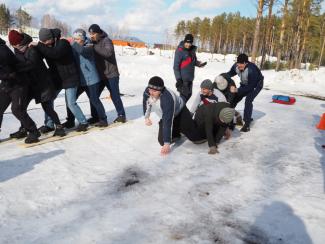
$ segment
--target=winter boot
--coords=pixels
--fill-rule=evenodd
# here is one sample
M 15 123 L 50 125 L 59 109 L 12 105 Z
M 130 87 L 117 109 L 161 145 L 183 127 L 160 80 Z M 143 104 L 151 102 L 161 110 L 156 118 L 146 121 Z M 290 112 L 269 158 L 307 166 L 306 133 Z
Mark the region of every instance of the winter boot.
M 108 122 L 106 120 L 102 120 L 98 122 L 94 125 L 97 127 L 107 127 L 108 126 Z
M 42 134 L 45 134 L 51 132 L 55 130 L 54 128 L 49 127 L 45 125 L 41 126 L 39 129 L 38 127 L 38 131 Z
M 112 122 L 115 123 L 125 123 L 126 121 L 126 117 L 124 115 L 120 115 Z
M 249 132 L 250 130 L 250 125 L 246 123 L 244 125 L 240 130 L 242 132 Z
M 11 134 L 10 133 L 10 138 L 21 139 L 27 137 L 27 130 L 25 128 L 21 127 L 20 127 L 18 131 Z
M 70 121 L 68 120 L 62 124 L 63 127 L 69 129 L 75 127 L 75 122 L 74 121 Z
M 54 132 L 53 136 L 57 136 L 62 137 L 66 135 L 66 133 L 64 129 L 63 125 L 56 125 L 56 128 Z
M 29 132 L 29 133 L 26 139 L 25 138 L 25 143 L 28 144 L 36 143 L 39 142 L 39 138 L 41 135 L 41 133 L 37 130 L 33 131 Z
M 88 119 L 87 120 L 88 124 L 90 124 L 90 125 L 98 123 L 100 121 L 96 118 L 92 117 Z
M 87 131 L 88 125 L 89 127 L 88 123 L 84 124 L 79 124 L 76 130 L 78 132 L 82 132 Z

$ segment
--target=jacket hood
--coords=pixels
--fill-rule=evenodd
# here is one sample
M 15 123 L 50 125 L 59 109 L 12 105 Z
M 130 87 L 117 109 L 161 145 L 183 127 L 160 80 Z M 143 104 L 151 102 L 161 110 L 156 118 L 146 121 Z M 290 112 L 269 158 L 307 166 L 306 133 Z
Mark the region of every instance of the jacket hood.
M 180 48 L 185 49 L 184 45 L 184 41 L 181 41 L 178 46 L 178 48 Z M 187 50 L 192 50 L 196 51 L 197 50 L 197 46 L 196 46 L 192 44 L 191 48 Z

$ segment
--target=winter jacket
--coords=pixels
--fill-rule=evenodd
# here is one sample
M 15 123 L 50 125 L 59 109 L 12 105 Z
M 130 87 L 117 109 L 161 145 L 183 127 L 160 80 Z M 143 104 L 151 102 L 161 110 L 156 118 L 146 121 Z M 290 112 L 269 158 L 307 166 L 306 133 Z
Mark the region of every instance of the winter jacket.
M 79 74 L 79 70 L 75 61 L 72 48 L 69 42 L 65 39 L 61 39 L 56 42 L 54 47 L 49 47 L 40 42 L 38 44 L 36 47 L 39 52 L 46 58 L 52 60 L 55 64 L 58 72 L 62 81 L 62 85 L 63 89 L 72 88 L 79 86 L 79 81 L 80 77 Z
M 100 78 L 102 81 L 119 76 L 119 73 L 115 55 L 114 45 L 113 45 L 112 41 L 105 32 L 103 32 L 100 37 L 99 41 L 94 43 L 95 57 L 96 65 Z
M 81 86 L 90 86 L 100 82 L 99 76 L 97 71 L 95 62 L 94 49 L 91 47 L 82 46 L 75 42 L 72 45 L 74 52 L 76 61 L 79 66 L 80 70 L 80 82 Z
M 197 61 L 196 52 L 197 47 L 193 45 L 192 45 L 190 49 L 186 49 L 184 46 L 184 41 L 181 41 L 175 52 L 174 63 L 174 67 L 173 67 L 176 80 L 180 80 L 180 79 L 184 82 L 191 82 L 194 80 L 194 76 L 195 66 L 199 66 L 199 62 Z
M 54 99 L 55 95 L 55 90 L 53 82 L 51 78 L 50 73 L 45 64 L 41 55 L 35 47 L 28 47 L 26 51 L 23 53 L 15 48 L 15 53 L 17 58 L 19 62 L 16 66 L 17 71 L 20 72 L 25 82 L 28 82 L 31 95 L 35 100 L 37 104 L 38 103 L 49 101 Z M 32 43 L 32 39 L 28 34 L 23 34 L 24 38 L 21 45 L 28 45 L 31 41 Z
M 219 143 L 223 136 L 228 126 L 228 125 L 220 121 L 219 116 L 220 112 L 223 108 L 227 108 L 231 107 L 229 103 L 221 102 L 217 103 L 212 103 L 205 106 L 200 106 L 197 110 L 194 118 L 197 124 L 199 131 L 207 137 L 209 147 L 215 146 Z
M 9 48 L 6 44 L 6 42 L 0 38 L 0 79 L 1 81 L 0 86 L 0 90 L 7 92 L 9 92 L 14 88 L 19 85 L 21 85 L 23 81 L 19 79 L 18 78 L 18 74 L 16 73 L 15 66 L 18 62 L 14 54 Z
M 263 87 L 263 82 L 264 78 L 260 70 L 254 63 L 248 62 L 244 70 L 245 71 L 240 71 L 235 63 L 227 74 L 231 77 L 235 76 L 237 74 L 240 78 L 240 86 L 238 89 L 238 95 L 240 96 L 244 96 L 253 91 L 257 86 L 262 85 Z
M 214 89 L 213 94 L 210 96 L 205 96 L 200 92 L 199 91 L 195 99 L 192 104 L 192 106 L 190 110 L 191 113 L 194 114 L 198 108 L 198 107 L 212 103 L 223 102 L 227 102 L 226 98 L 225 97 L 222 92 L 217 89 Z
M 164 143 L 171 143 L 172 135 L 173 121 L 175 117 L 179 114 L 184 107 L 185 103 L 183 99 L 172 91 L 166 88 L 162 91 L 159 100 L 152 100 L 149 94 L 148 88 L 144 91 L 143 98 L 143 110 L 145 118 L 149 118 L 150 114 L 152 111 L 156 112 L 159 117 L 160 117 L 162 121 L 163 131 L 163 139 Z

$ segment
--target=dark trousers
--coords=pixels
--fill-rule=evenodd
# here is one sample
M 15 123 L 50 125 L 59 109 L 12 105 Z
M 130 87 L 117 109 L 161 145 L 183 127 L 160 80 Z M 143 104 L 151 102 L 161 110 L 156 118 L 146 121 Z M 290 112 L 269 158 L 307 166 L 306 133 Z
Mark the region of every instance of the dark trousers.
M 61 123 L 57 113 L 55 112 L 53 104 L 53 100 L 49 100 L 51 101 L 41 102 L 41 105 L 44 111 L 51 119 L 54 123 L 56 125 L 60 125 Z
M 112 77 L 114 78 L 110 78 L 105 81 L 101 81 L 100 83 L 101 83 L 99 88 L 100 94 L 101 96 L 102 90 L 103 92 L 105 86 L 106 86 L 110 93 L 111 98 L 117 112 L 118 116 L 125 116 L 125 112 L 122 100 L 121 99 L 119 87 L 119 77 Z M 98 116 L 95 108 L 93 107 L 91 107 L 91 114 L 93 118 L 98 119 Z
M 106 121 L 107 119 L 105 109 L 100 99 L 100 95 L 104 88 L 104 85 L 100 82 L 90 86 L 82 86 L 78 87 L 77 94 L 77 98 L 85 91 L 90 101 L 91 111 L 91 113 L 92 117 L 97 118 L 95 119 Z M 75 119 L 74 115 L 72 113 L 68 107 L 67 108 L 67 120 L 70 121 L 74 121 Z
M 236 95 L 234 98 L 233 103 L 233 107 L 236 107 L 239 102 L 245 97 L 246 97 L 245 102 L 244 112 L 244 116 L 243 121 L 244 119 L 245 124 L 250 124 L 253 110 L 253 102 L 255 98 L 263 88 L 263 81 L 260 81 L 255 89 L 247 94 L 245 94 L 240 96 Z
M 193 81 L 183 81 L 182 86 L 178 87 L 177 86 L 177 90 L 180 94 L 182 96 L 185 98 L 185 102 L 186 102 L 191 98 L 192 94 Z
M 184 134 L 190 141 L 196 141 L 204 139 L 200 133 L 199 132 L 197 126 L 195 122 L 192 118 L 191 114 L 187 108 L 186 105 L 174 119 L 173 121 L 172 136 L 173 138 L 181 135 L 180 134 L 180 133 Z M 164 145 L 163 136 L 163 123 L 161 119 L 159 122 L 158 142 L 163 146 Z
M 27 107 L 25 106 L 28 100 L 28 88 L 26 87 L 17 87 L 12 89 L 12 90 L 8 92 L 0 91 L 0 128 L 2 123 L 4 113 L 11 103 L 11 109 L 13 114 L 20 122 L 22 126 L 30 132 L 37 130 L 36 124 L 34 122 L 27 113 Z

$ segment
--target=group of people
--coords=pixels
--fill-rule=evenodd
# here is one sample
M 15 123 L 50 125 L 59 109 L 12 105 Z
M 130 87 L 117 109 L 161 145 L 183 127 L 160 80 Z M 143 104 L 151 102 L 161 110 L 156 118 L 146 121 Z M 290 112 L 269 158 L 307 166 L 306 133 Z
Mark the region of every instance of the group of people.
M 0 39 L 0 129 L 4 113 L 11 103 L 12 114 L 20 121 L 21 126 L 17 132 L 10 134 L 11 138 L 25 138 L 25 143 L 37 143 L 42 133 L 48 133 L 53 131 L 53 136 L 66 136 L 65 129 L 76 127 L 75 120 L 79 121 L 76 131 L 86 131 L 91 123 L 99 127 L 108 127 L 106 112 L 100 98 L 104 87 L 108 89 L 117 113 L 117 117 L 114 122 L 126 123 L 126 116 L 119 89 L 119 73 L 112 41 L 104 31 L 97 24 L 93 24 L 88 28 L 89 39 L 85 30 L 77 28 L 73 33 L 73 39 L 72 43 L 61 37 L 61 30 L 42 28 L 39 32 L 39 41 L 35 43 L 29 35 L 11 29 L 8 35 L 9 42 L 14 49 L 13 53 L 4 40 Z M 155 75 L 150 79 L 143 96 L 143 109 L 146 125 L 153 125 L 150 116 L 151 112 L 156 112 L 160 118 L 159 125 L 158 140 L 161 146 L 161 154 L 168 154 L 170 150 L 170 144 L 183 135 L 195 143 L 204 143 L 207 139 L 210 155 L 218 152 L 217 146 L 223 137 L 228 139 L 236 124 L 243 125 L 241 132 L 248 132 L 252 121 L 253 101 L 262 88 L 264 78 L 257 66 L 249 61 L 247 54 L 240 54 L 229 72 L 218 75 L 213 82 L 207 78 L 201 84 L 201 89 L 195 98 L 191 110 L 187 108 L 186 104 L 192 95 L 195 67 L 203 67 L 208 63 L 197 60 L 193 35 L 187 34 L 176 49 L 173 69 L 175 74 L 176 88 L 179 94 L 165 87 L 163 79 Z M 36 103 L 40 103 L 45 115 L 44 124 L 38 128 L 27 112 L 28 104 L 34 99 Z M 54 100 L 64 88 L 67 114 L 67 120 L 62 124 L 54 107 Z M 91 108 L 91 116 L 88 120 L 77 103 L 77 99 L 84 91 L 88 97 Z M 243 122 L 240 113 L 235 110 L 236 105 L 246 96 Z M 231 77 L 239 75 L 241 81 L 238 89 Z
M 264 78 L 259 68 L 253 63 L 249 62 L 248 56 L 243 53 L 238 55 L 236 63 L 231 68 L 229 72 L 218 75 L 213 82 L 209 79 L 203 80 L 200 86 L 201 90 L 196 97 L 190 110 L 186 106 L 187 101 L 191 98 L 194 78 L 195 66 L 199 67 L 203 67 L 208 63 L 198 61 L 196 55 L 196 47 L 193 43 L 193 35 L 187 34 L 182 42 L 181 41 L 175 52 L 174 67 L 174 72 L 176 80 L 176 87 L 179 94 L 165 87 L 163 79 L 159 76 L 155 76 L 150 79 L 143 95 L 143 109 L 146 125 L 151 127 L 152 123 L 150 116 L 151 112 L 155 112 L 160 119 L 159 124 L 158 141 L 161 146 L 161 154 L 165 155 L 169 153 L 171 149 L 170 144 L 181 137 L 181 133 L 194 143 L 199 144 L 208 141 L 209 150 L 208 154 L 214 154 L 218 153 L 218 145 L 223 137 L 228 140 L 236 124 L 242 125 L 241 132 L 246 132 L 250 131 L 250 125 L 252 120 L 253 102 L 255 98 L 263 88 L 263 84 Z M 235 110 L 236 105 L 245 97 L 244 117 L 242 118 L 239 112 Z M 235 82 L 231 77 L 238 75 L 240 79 L 240 85 L 237 89 Z
M 119 89 L 119 73 L 112 41 L 104 31 L 95 23 L 88 28 L 89 38 L 87 38 L 86 31 L 80 28 L 74 31 L 72 44 L 61 36 L 61 31 L 57 29 L 42 28 L 39 32 L 39 42 L 34 42 L 28 34 L 12 30 L 8 34 L 9 43 L 14 48 L 14 52 L 7 46 L 5 41 L 0 38 L 0 129 L 4 113 L 11 103 L 12 114 L 20 121 L 21 126 L 17 132 L 10 134 L 11 138 L 25 138 L 25 143 L 37 143 L 42 133 L 48 133 L 52 131 L 54 136 L 66 136 L 65 128 L 75 128 L 75 119 L 79 122 L 76 131 L 86 131 L 90 123 L 100 127 L 108 127 L 106 112 L 100 98 L 102 91 L 107 87 L 117 112 L 117 117 L 114 122 L 126 123 L 126 116 Z M 29 103 L 34 99 L 36 103 L 40 103 L 45 115 L 44 125 L 38 128 L 32 118 L 28 115 L 27 110 Z M 64 88 L 67 111 L 67 121 L 62 124 L 54 108 L 54 101 L 63 88 Z M 76 101 L 83 92 L 87 94 L 91 107 L 91 118 L 87 119 Z

